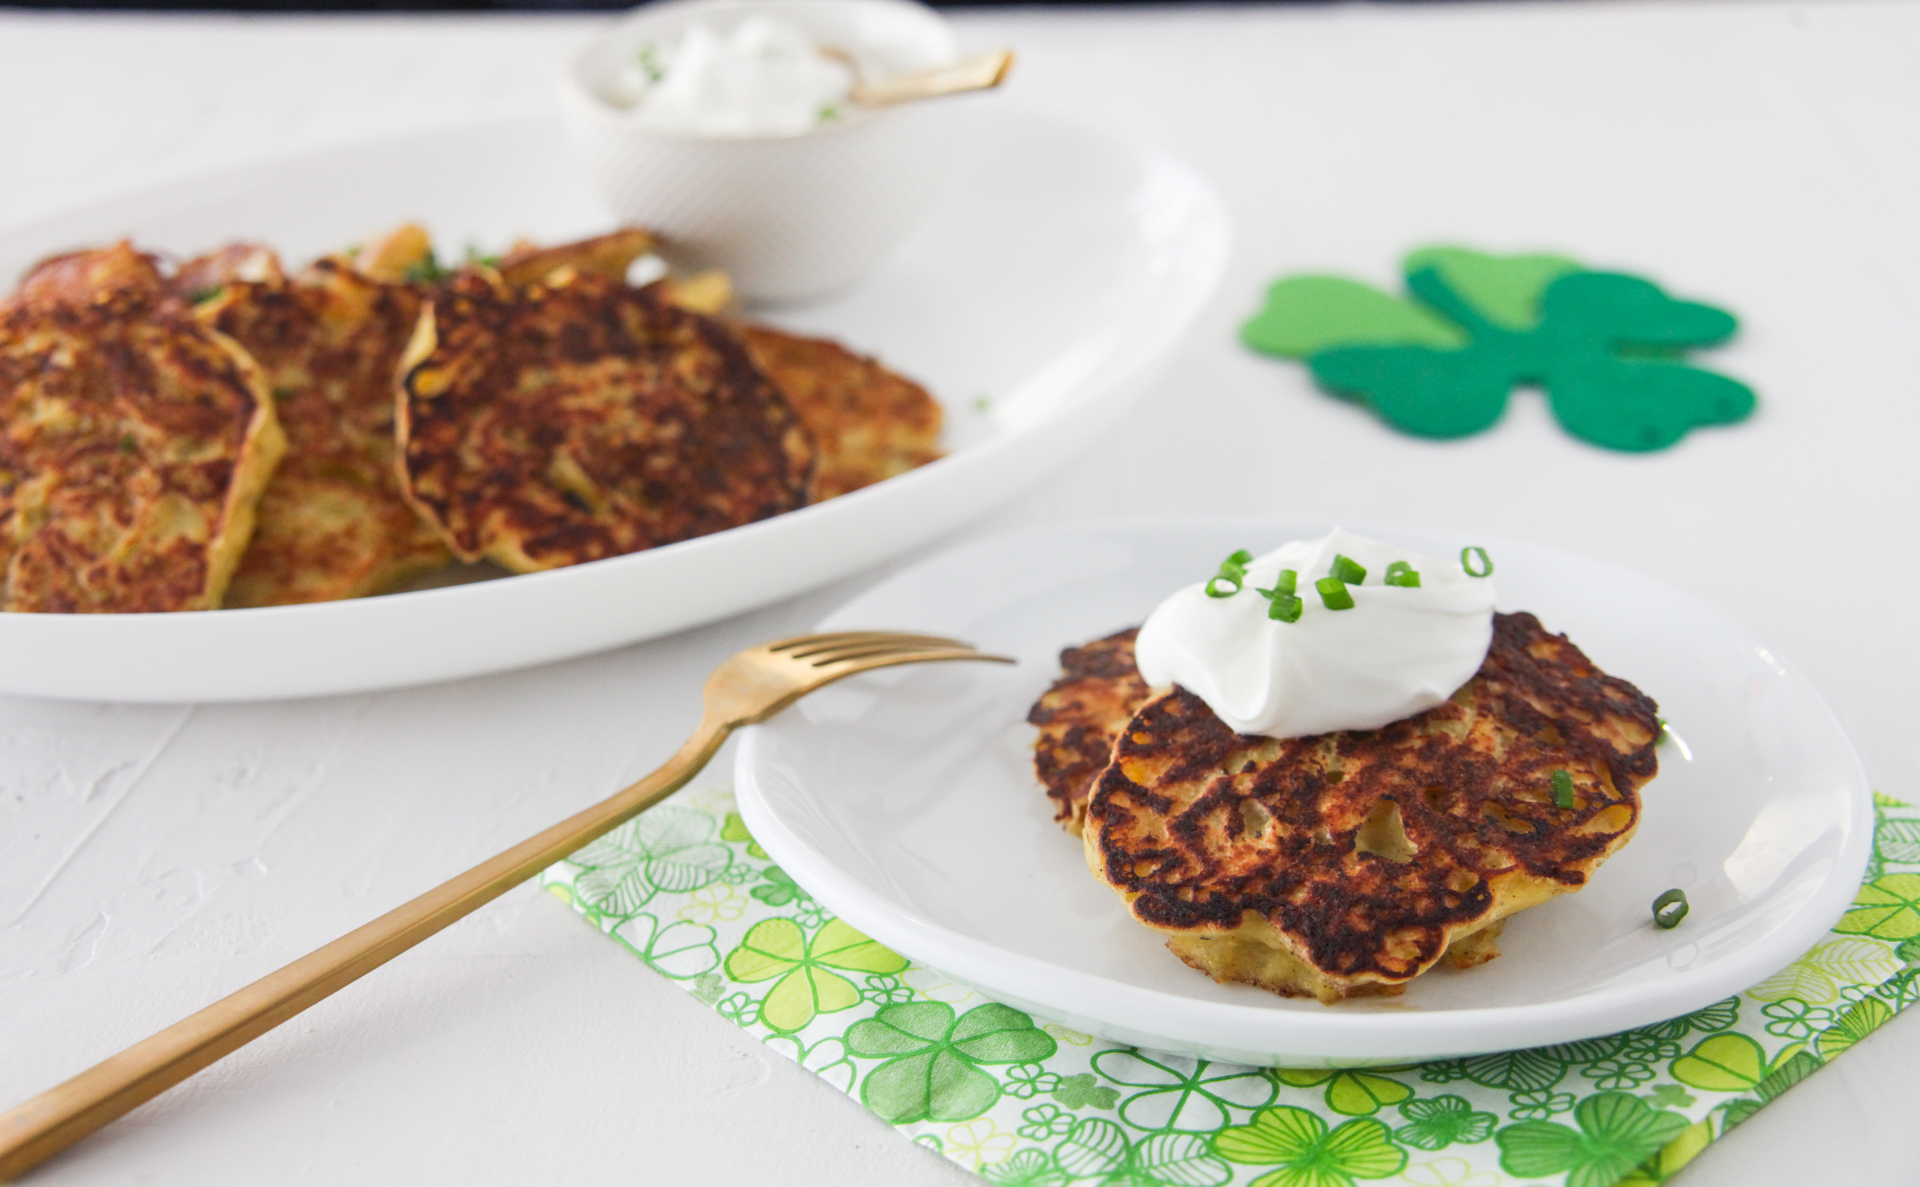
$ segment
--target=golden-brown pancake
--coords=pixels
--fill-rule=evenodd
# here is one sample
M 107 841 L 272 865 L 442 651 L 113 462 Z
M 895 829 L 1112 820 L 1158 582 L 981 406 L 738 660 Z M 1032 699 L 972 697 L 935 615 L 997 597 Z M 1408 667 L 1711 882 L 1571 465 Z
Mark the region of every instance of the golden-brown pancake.
M 484 557 L 522 573 L 629 553 L 744 524 L 799 507 L 805 502 L 814 459 L 813 444 L 790 406 L 725 327 L 643 291 L 577 268 L 560 268 L 538 283 L 512 287 L 490 269 L 466 269 L 437 291 L 404 361 L 398 430 L 408 498 L 463 561 Z
M 1640 816 L 1638 789 L 1656 773 L 1657 706 L 1633 686 L 1598 670 L 1574 645 L 1523 613 L 1495 615 L 1494 639 L 1482 668 L 1449 702 L 1385 727 L 1282 740 L 1233 733 L 1199 698 L 1177 686 L 1154 697 L 1128 723 L 1089 801 L 1083 841 L 1089 865 L 1181 959 L 1217 978 L 1323 1000 L 1400 989 L 1453 948 L 1458 964 L 1492 957 L 1491 928 L 1516 911 L 1583 886 L 1594 869 L 1631 837 Z M 1572 779 L 1568 807 L 1556 802 L 1555 772 Z
M 202 320 L 239 342 L 255 357 L 267 377 L 288 441 L 288 452 L 259 505 L 257 530 L 226 595 L 227 607 L 250 607 L 326 601 L 385 592 L 452 559 L 436 534 L 402 497 L 394 462 L 395 379 L 398 362 L 418 320 L 424 289 L 416 285 L 372 280 L 341 259 L 327 257 L 292 279 L 248 280 L 230 277 L 195 311 Z M 194 260 L 181 270 L 216 278 L 211 262 Z
M 40 264 L 0 308 L 0 593 L 9 611 L 100 612 L 211 609 L 218 605 L 253 528 L 254 508 L 285 446 L 270 398 L 252 359 L 232 341 L 200 324 L 161 276 L 153 260 L 125 244 L 58 257 Z
M 811 500 L 820 501 L 853 491 L 938 459 L 942 409 L 920 385 L 832 341 L 795 335 L 756 324 L 737 327 L 757 363 L 774 381 L 812 435 L 820 451 Z
M 1085 645 L 1064 650 L 1059 657 L 1063 673 L 1029 710 L 1028 721 L 1039 729 L 1034 758 L 1035 773 L 1056 806 L 1055 819 L 1075 836 L 1081 835 L 1087 801 L 1096 780 L 1111 759 L 1115 741 L 1132 716 L 1152 695 L 1135 664 L 1134 645 L 1139 628 L 1130 628 Z

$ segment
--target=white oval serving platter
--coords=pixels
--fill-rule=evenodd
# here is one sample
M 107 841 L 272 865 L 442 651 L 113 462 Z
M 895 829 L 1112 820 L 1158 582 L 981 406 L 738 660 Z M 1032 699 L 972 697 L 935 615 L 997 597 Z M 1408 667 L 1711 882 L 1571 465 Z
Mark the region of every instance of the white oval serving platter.
M 196 613 L 123 615 L 0 614 L 0 693 L 103 700 L 228 701 L 340 693 L 429 682 L 551 661 L 633 642 L 724 617 L 823 584 L 933 538 L 1029 486 L 1095 440 L 1147 386 L 1212 292 L 1225 262 L 1229 222 L 1214 190 L 1180 162 L 1074 123 L 985 107 L 971 126 L 955 188 L 877 277 L 841 298 L 782 310 L 772 320 L 804 332 L 826 333 L 923 381 L 946 405 L 949 457 L 861 492 L 709 537 L 547 573 L 330 604 Z M 15 276 L 39 257 L 130 235 L 138 245 L 184 256 L 235 239 L 260 239 L 297 263 L 411 218 L 428 224 L 446 255 L 472 243 L 494 251 L 521 235 L 551 242 L 607 229 L 611 220 L 581 179 L 554 125 L 533 121 L 466 128 L 329 150 L 191 180 L 0 232 L 0 276 Z
M 903 628 L 949 634 L 1018 660 L 1018 665 L 948 664 L 870 674 L 817 692 L 771 722 L 748 731 L 737 755 L 736 790 L 748 829 L 791 876 L 856 928 L 993 998 L 1117 1042 L 1241 1063 L 1291 1067 L 1391 1064 L 1579 1040 L 1681 1015 L 1750 986 L 1799 957 L 1838 919 L 1857 889 L 1871 845 L 1871 794 L 1850 744 L 1814 690 L 1757 642 L 1704 605 L 1647 578 L 1524 544 L 1357 523 L 1345 527 L 1437 556 L 1479 543 L 1493 554 L 1501 610 L 1527 609 L 1657 700 L 1671 729 L 1636 837 L 1577 892 L 1510 919 L 1499 959 L 1472 971 L 1432 970 L 1397 997 L 1360 998 L 1331 1007 L 1214 982 L 1183 965 L 1086 870 L 1078 840 L 1062 832 L 1032 771 L 1027 708 L 1055 676 L 1059 650 L 1137 623 L 1168 591 L 1211 573 L 1226 554 L 1324 534 L 1326 522 L 1205 521 L 1068 527 L 991 538 L 942 553 L 883 582 L 822 622 L 821 629 Z M 1650 924 L 1651 900 L 1675 885 L 1687 891 L 1692 913 L 1671 932 Z

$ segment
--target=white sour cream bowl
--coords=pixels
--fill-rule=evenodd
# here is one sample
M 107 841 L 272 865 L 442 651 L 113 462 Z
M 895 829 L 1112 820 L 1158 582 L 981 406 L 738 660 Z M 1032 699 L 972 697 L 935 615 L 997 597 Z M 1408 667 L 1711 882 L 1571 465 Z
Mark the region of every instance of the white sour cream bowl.
M 909 0 L 668 0 L 638 8 L 586 46 L 561 82 L 561 103 L 568 136 L 590 179 L 620 220 L 660 233 L 668 260 L 682 269 L 724 268 L 747 301 L 776 303 L 825 296 L 869 276 L 930 207 L 949 178 L 966 103 L 939 99 L 870 112 L 842 103 L 828 119 L 799 120 L 793 114 L 821 77 L 787 62 L 746 102 L 737 93 L 755 85 L 727 55 L 737 36 L 789 49 L 764 27 L 770 22 L 849 56 L 867 81 L 951 64 L 959 59 L 959 45 L 948 23 L 932 10 Z M 686 47 L 711 58 L 703 71 L 643 104 L 634 68 L 648 46 L 655 52 Z
M 1458 559 L 1435 558 L 1337 529 L 1318 540 L 1293 542 L 1249 562 L 1240 592 L 1224 597 L 1209 596 L 1205 582 L 1175 592 L 1148 617 L 1136 640 L 1136 660 L 1142 676 L 1155 688 L 1177 683 L 1199 697 L 1236 732 L 1283 738 L 1379 727 L 1433 707 L 1464 685 L 1480 667 L 1490 644 L 1496 591 L 1490 578 L 1469 576 Z M 1330 610 L 1315 584 L 1331 574 L 1336 556 L 1344 556 L 1367 570 L 1363 581 L 1345 586 L 1353 608 Z M 1273 589 L 1282 569 L 1295 571 L 1300 617 L 1290 623 L 1270 617 L 1271 600 L 1258 591 Z M 1385 584 L 1394 562 L 1405 562 L 1420 576 L 1417 588 Z

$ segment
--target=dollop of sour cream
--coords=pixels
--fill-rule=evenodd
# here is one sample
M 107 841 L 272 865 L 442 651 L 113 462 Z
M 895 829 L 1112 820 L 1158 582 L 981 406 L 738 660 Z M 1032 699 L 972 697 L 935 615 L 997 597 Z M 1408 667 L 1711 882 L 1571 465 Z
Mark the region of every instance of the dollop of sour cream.
M 800 28 L 777 18 L 753 16 L 724 33 L 697 21 L 686 28 L 676 43 L 643 43 L 615 85 L 615 98 L 629 108 L 636 123 L 651 130 L 683 135 L 726 138 L 798 135 L 850 116 L 854 73 L 847 64 L 824 55 Z
M 1292 542 L 1249 563 L 1240 591 L 1226 597 L 1209 596 L 1205 582 L 1175 592 L 1150 615 L 1138 634 L 1135 659 L 1149 685 L 1179 684 L 1199 697 L 1236 732 L 1288 738 L 1348 729 L 1378 728 L 1441 703 L 1476 674 L 1490 646 L 1496 593 L 1491 579 L 1469 575 L 1459 560 L 1441 560 L 1337 529 L 1319 540 Z M 1344 556 L 1367 570 L 1362 582 L 1347 584 L 1352 609 L 1328 609 L 1314 583 L 1332 573 L 1336 556 Z M 1291 623 L 1270 618 L 1270 599 L 1257 591 L 1272 588 L 1283 569 L 1295 570 L 1301 615 Z M 1385 584 L 1388 567 L 1404 561 L 1420 576 L 1418 588 Z

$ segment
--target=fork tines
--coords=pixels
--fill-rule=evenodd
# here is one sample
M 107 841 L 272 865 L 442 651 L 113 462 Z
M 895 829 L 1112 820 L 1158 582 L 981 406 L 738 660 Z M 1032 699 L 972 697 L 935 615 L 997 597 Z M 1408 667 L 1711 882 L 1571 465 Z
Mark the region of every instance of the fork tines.
M 939 636 L 881 631 L 855 631 L 817 634 L 786 639 L 767 645 L 768 651 L 798 660 L 811 660 L 814 667 L 885 655 L 915 652 L 957 651 L 972 652 L 976 650 L 971 644 Z

